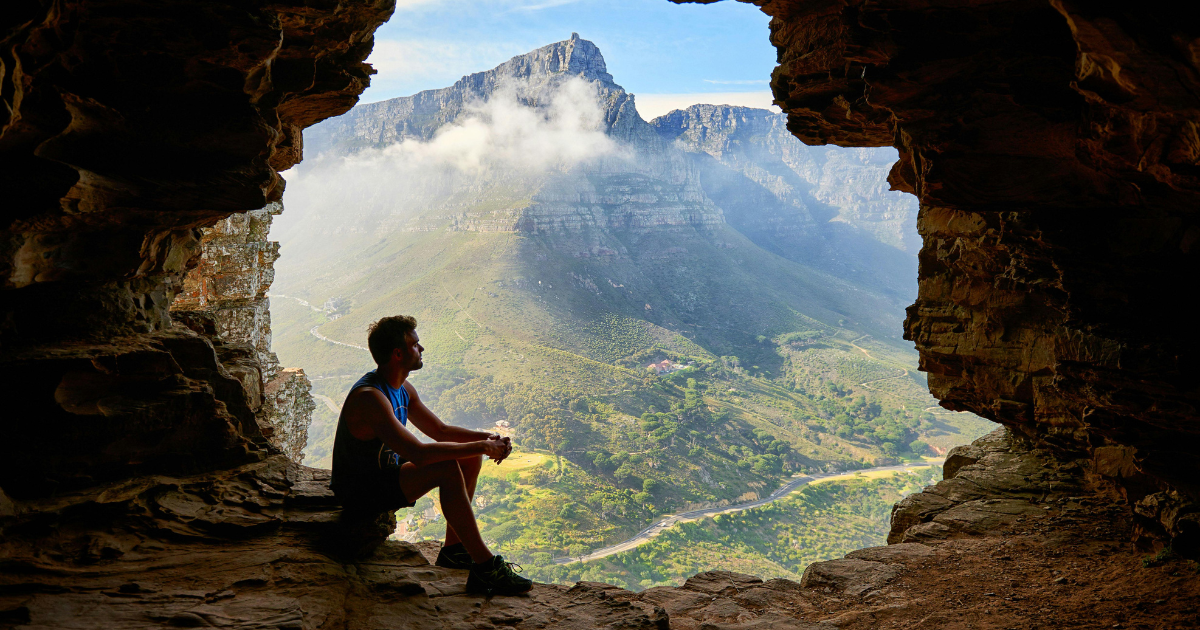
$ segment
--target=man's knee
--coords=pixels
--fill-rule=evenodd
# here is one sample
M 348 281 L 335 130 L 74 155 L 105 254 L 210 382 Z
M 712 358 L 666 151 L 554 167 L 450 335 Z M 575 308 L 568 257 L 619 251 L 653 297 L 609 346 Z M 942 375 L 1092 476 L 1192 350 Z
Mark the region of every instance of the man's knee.
M 480 454 L 458 459 L 458 461 L 464 470 L 471 469 L 478 469 L 483 465 L 484 455 Z
M 462 478 L 462 471 L 457 460 L 447 460 L 428 465 L 428 468 L 432 475 L 440 480 L 452 480 Z

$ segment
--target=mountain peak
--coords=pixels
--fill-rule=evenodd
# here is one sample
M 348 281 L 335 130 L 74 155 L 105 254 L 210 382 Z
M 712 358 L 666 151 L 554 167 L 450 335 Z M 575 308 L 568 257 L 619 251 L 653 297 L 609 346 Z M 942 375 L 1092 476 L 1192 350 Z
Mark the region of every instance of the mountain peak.
M 613 83 L 613 76 L 608 73 L 603 55 L 595 44 L 573 32 L 569 39 L 551 44 L 512 58 L 489 72 L 504 76 L 528 78 L 529 77 L 559 74 L 578 75 L 587 79 Z

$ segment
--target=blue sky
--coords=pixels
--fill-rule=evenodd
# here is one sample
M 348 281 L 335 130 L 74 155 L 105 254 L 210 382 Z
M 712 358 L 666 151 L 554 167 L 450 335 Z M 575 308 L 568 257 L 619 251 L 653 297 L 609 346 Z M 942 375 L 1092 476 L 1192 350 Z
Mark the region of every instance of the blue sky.
M 463 75 L 489 69 L 516 55 L 567 38 L 574 32 L 598 45 L 616 82 L 637 96 L 639 111 L 647 118 L 700 101 L 767 107 L 771 100 L 767 82 L 775 65 L 775 52 L 768 40 L 768 17 L 752 5 L 729 0 L 709 5 L 677 5 L 664 0 L 399 0 L 393 18 L 376 32 L 376 48 L 370 60 L 379 72 L 360 102 L 372 102 L 450 85 Z

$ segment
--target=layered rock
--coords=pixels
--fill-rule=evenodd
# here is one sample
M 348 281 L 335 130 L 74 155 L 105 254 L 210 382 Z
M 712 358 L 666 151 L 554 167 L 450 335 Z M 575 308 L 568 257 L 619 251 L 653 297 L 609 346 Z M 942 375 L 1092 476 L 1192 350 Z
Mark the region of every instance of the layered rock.
M 6 102 L 0 113 L 0 179 L 9 195 L 3 213 L 0 264 L 5 279 L 0 294 L 0 368 L 7 397 L 18 403 L 2 424 L 0 486 L 16 500 L 158 471 L 180 474 L 260 460 L 272 451 L 253 415 L 267 380 L 260 346 L 221 343 L 220 358 L 209 340 L 185 329 L 172 329 L 168 309 L 202 251 L 203 229 L 235 213 L 261 209 L 280 198 L 283 182 L 276 173 L 300 160 L 301 128 L 349 109 L 367 84 L 373 30 L 392 12 L 392 2 L 231 4 L 100 0 L 52 5 L 29 3 L 5 11 L 0 21 L 0 97 Z M 251 330 L 264 319 L 265 305 L 250 304 L 221 326 Z M 226 289 L 254 293 L 262 278 L 239 277 L 250 285 Z
M 1199 498 L 1200 372 L 1190 357 L 1200 348 L 1190 316 L 1190 295 L 1178 281 L 1200 273 L 1196 242 L 1200 149 L 1195 130 L 1200 119 L 1200 64 L 1193 53 L 1197 34 L 1167 7 L 1036 1 L 947 7 L 916 3 L 878 5 L 853 1 L 817 4 L 777 0 L 761 3 L 772 17 L 772 40 L 780 54 L 771 85 L 793 133 L 807 143 L 898 147 L 901 155 L 889 178 L 895 188 L 916 194 L 922 204 L 917 224 L 922 236 L 919 296 L 907 319 L 906 336 L 917 343 L 933 394 L 949 409 L 967 410 L 1008 425 L 1066 460 L 1088 455 L 1110 464 L 1104 471 L 1121 480 L 1132 502 L 1159 491 Z
M 328 487 L 329 472 L 298 466 L 277 455 L 261 462 L 193 477 L 156 476 L 114 483 L 38 501 L 7 503 L 0 515 L 0 534 L 5 542 L 4 571 L 0 573 L 0 622 L 6 626 L 76 627 L 84 610 L 88 626 L 114 628 L 230 626 L 264 628 L 380 627 L 421 629 L 435 627 L 534 627 L 593 628 L 599 626 L 666 630 L 669 621 L 662 609 L 614 586 L 591 584 L 574 586 L 537 585 L 529 596 L 484 598 L 464 593 L 466 572 L 437 568 L 412 544 L 384 540 L 395 524 L 393 515 L 343 515 Z
M 273 262 L 278 258 L 278 243 L 267 240 L 272 217 L 282 212 L 282 204 L 275 202 L 261 209 L 232 215 L 201 231 L 199 257 L 195 267 L 185 276 L 182 289 L 170 308 L 175 319 L 211 339 L 226 368 L 242 382 L 250 407 L 256 412 L 263 435 L 298 464 L 301 460 L 315 403 L 310 394 L 311 385 L 301 368 L 280 369 L 278 358 L 270 349 L 271 335 L 268 291 L 274 276 Z
M 280 197 L 283 182 L 276 173 L 300 160 L 301 129 L 352 107 L 371 73 L 362 60 L 370 53 L 373 29 L 391 13 L 393 3 L 385 0 L 313 8 L 310 3 L 283 2 L 259 5 L 164 2 L 151 5 L 125 0 L 106 0 L 60 6 L 26 3 L 5 12 L 0 32 L 3 41 L 0 169 L 4 190 L 17 191 L 6 204 L 0 227 L 4 232 L 0 269 L 5 290 L 0 291 L 0 342 L 4 347 L 62 338 L 99 338 L 163 328 L 169 320 L 167 310 L 189 261 L 198 253 L 198 228 L 234 212 L 260 208 Z
M 745 194 L 748 186 L 738 186 L 722 196 L 715 187 L 720 178 L 715 173 L 702 176 L 706 191 L 723 209 L 729 222 L 745 233 L 770 232 L 779 237 L 812 236 L 818 225 L 832 221 L 866 231 L 874 240 L 914 254 L 921 244 L 915 229 L 917 205 L 913 196 L 888 191 L 887 172 L 897 155 L 889 149 L 859 149 L 851 151 L 806 146 L 786 129 L 787 115 L 760 109 L 723 105 L 700 104 L 668 113 L 649 122 L 660 134 L 690 153 L 706 155 L 747 178 L 770 196 L 762 199 Z M 837 239 L 836 233 L 820 233 L 820 239 Z
M 156 476 L 108 484 L 34 501 L 0 501 L 0 532 L 6 552 L 0 583 L 0 622 L 11 626 L 74 627 L 85 609 L 89 624 L 115 628 L 232 626 L 254 627 L 543 628 L 727 629 L 731 630 L 973 626 L 988 628 L 1076 625 L 1179 628 L 1194 625 L 1200 586 L 1189 563 L 1164 554 L 1148 556 L 1131 545 L 1131 510 L 1089 487 L 1087 465 L 1065 468 L 998 433 L 961 451 L 959 472 L 925 492 L 956 504 L 935 509 L 927 522 L 946 525 L 937 531 L 913 525 L 902 530 L 919 541 L 853 551 L 844 558 L 810 565 L 800 583 L 713 570 L 691 577 L 680 587 L 656 587 L 637 594 L 605 584 L 538 585 L 525 597 L 483 597 L 465 594 L 466 572 L 432 566 L 439 545 L 384 540 L 395 519 L 340 512 L 328 488 L 328 472 L 298 466 L 277 455 L 259 462 L 192 477 Z M 996 508 L 1005 500 L 1027 506 L 1019 511 Z M 899 509 L 928 503 L 918 498 Z

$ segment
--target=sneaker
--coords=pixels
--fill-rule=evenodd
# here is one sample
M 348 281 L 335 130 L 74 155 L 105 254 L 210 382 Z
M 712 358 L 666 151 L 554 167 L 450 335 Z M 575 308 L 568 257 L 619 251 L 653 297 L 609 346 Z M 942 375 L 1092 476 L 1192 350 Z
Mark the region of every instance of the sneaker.
M 521 568 L 513 563 L 505 562 L 500 555 L 496 555 L 488 561 L 472 565 L 466 585 L 467 592 L 488 595 L 515 595 L 529 591 L 533 585 L 533 581 L 517 574 L 513 567 Z
M 469 570 L 474 566 L 474 562 L 462 543 L 455 543 L 455 544 L 443 547 L 440 551 L 436 560 L 435 565 L 443 568 Z

